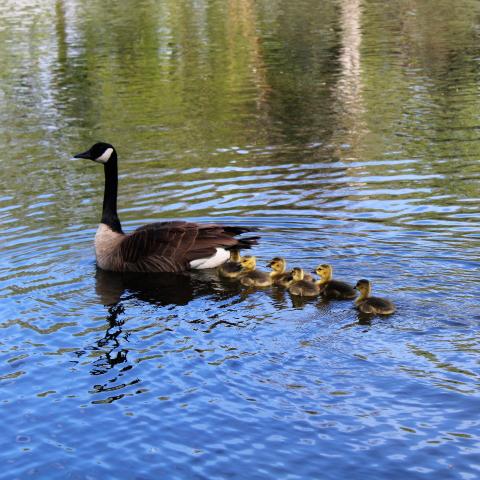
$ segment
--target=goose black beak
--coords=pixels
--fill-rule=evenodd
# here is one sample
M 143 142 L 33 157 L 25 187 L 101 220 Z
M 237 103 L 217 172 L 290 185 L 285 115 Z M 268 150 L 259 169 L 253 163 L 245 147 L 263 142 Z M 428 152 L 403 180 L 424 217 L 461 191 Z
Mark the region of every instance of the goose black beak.
M 73 159 L 74 158 L 91 159 L 92 159 L 91 154 L 89 149 L 88 151 L 74 155 Z

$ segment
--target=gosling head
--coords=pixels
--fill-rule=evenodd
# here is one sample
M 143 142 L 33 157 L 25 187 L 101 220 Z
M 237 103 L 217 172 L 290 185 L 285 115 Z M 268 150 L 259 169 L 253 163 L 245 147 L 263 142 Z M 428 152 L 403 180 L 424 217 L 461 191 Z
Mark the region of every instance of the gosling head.
M 78 158 L 89 159 L 102 164 L 106 164 L 111 159 L 116 158 L 116 152 L 114 148 L 111 144 L 102 142 L 94 144 L 89 150 L 82 153 L 76 154 L 73 158 Z
M 266 266 L 271 267 L 274 272 L 280 274 L 285 272 L 286 268 L 286 262 L 284 258 L 280 257 L 274 257 Z
M 366 298 L 370 295 L 371 289 L 371 283 L 368 281 L 370 280 L 362 279 L 357 282 L 357 283 L 354 288 L 358 290 L 361 294 L 361 298 Z
M 230 260 L 231 262 L 240 263 L 242 259 L 241 254 L 240 256 L 240 251 L 236 249 L 232 249 L 230 252 Z
M 322 281 L 326 282 L 330 280 L 331 280 L 333 272 L 331 265 L 326 264 L 322 264 L 317 267 L 313 273 L 315 273 L 319 276 Z
M 256 266 L 256 257 L 254 256 L 244 256 L 246 257 L 242 257 L 240 264 L 244 270 L 249 271 L 255 270 Z
M 292 276 L 293 282 L 297 282 L 303 280 L 304 278 L 304 272 L 302 268 L 296 267 L 292 269 Z

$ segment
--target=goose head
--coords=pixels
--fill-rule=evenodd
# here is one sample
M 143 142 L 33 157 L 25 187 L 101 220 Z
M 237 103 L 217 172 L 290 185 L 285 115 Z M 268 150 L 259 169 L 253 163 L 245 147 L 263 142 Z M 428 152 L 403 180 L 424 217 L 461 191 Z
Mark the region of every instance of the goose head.
M 74 155 L 74 158 L 78 158 L 89 159 L 102 164 L 107 164 L 112 158 L 116 158 L 116 152 L 113 146 L 111 144 L 100 142 L 95 144 L 88 150 L 82 153 Z
M 255 270 L 256 266 L 256 257 L 254 256 L 244 256 L 246 257 L 242 257 L 242 259 L 240 263 L 244 271 L 251 271 Z
M 296 282 L 304 280 L 304 272 L 302 268 L 296 267 L 292 269 L 292 278 L 293 282 Z
M 361 295 L 360 298 L 368 298 L 371 292 L 371 283 L 368 281 L 370 280 L 362 279 L 357 282 L 357 283 L 354 288 L 359 291 Z
M 241 257 L 240 252 L 238 249 L 234 249 L 230 250 L 230 261 L 236 263 L 240 263 L 242 259 L 242 255 Z
M 267 262 L 267 266 L 272 268 L 272 271 L 276 273 L 276 274 L 280 274 L 285 273 L 286 269 L 286 262 L 284 258 L 280 257 L 274 257 L 268 264 Z
M 327 282 L 331 280 L 332 278 L 333 270 L 331 266 L 331 265 L 326 264 L 322 264 L 317 267 L 313 273 L 316 273 L 320 278 L 322 282 Z

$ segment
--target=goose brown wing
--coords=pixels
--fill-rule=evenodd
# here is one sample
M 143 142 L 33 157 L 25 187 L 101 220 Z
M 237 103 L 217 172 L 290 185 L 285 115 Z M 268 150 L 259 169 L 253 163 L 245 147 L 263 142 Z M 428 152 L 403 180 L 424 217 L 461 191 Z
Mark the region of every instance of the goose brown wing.
M 210 257 L 216 253 L 216 248 L 229 248 L 239 246 L 241 242 L 233 236 L 239 233 L 242 233 L 247 230 L 233 227 L 224 227 L 220 225 L 212 224 L 195 224 L 198 229 L 198 234 L 187 254 L 187 260 L 190 262 L 198 259 Z
M 122 262 L 132 265 L 136 265 L 135 270 L 144 271 L 172 272 L 184 270 L 188 266 L 186 254 L 192 246 L 198 234 L 198 230 L 195 225 L 187 222 L 160 222 L 146 225 L 139 228 L 129 235 L 126 236 L 120 247 L 120 254 Z
M 215 254 L 218 247 L 229 248 L 243 242 L 232 237 L 239 233 L 243 233 L 249 230 L 238 227 L 224 227 L 213 224 L 201 224 L 179 221 L 173 221 L 148 224 L 139 228 L 125 238 L 120 247 L 120 255 L 123 262 L 136 265 L 135 270 L 142 271 L 174 272 L 187 269 L 191 261 L 202 258 L 206 258 Z

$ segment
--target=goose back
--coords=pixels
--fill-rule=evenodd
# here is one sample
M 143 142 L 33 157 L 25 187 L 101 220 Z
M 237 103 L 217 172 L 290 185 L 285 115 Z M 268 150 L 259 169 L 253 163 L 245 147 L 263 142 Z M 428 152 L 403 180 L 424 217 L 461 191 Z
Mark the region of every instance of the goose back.
M 381 314 L 386 315 L 394 313 L 396 309 L 393 303 L 387 299 L 376 297 L 369 297 L 364 300 L 360 301 L 357 305 L 357 309 L 363 313 L 370 314 Z
M 336 280 L 331 280 L 322 286 L 322 296 L 330 298 L 339 299 L 351 299 L 355 298 L 357 294 L 355 290 L 352 286 L 345 282 Z

